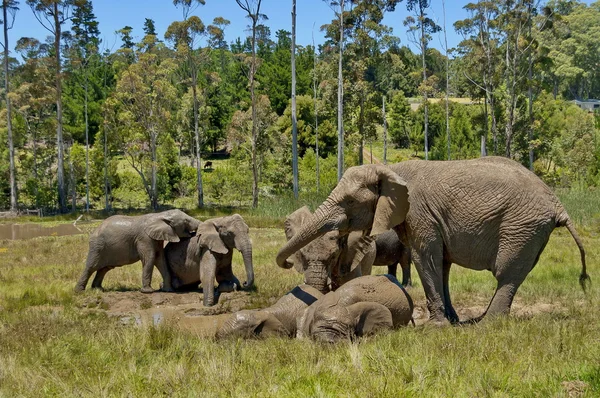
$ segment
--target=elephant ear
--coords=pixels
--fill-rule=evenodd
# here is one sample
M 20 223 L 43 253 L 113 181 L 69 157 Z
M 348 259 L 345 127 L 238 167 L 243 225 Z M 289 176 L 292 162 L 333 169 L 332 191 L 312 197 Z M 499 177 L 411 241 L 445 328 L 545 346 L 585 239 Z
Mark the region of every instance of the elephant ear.
M 371 234 L 376 235 L 380 234 L 404 222 L 409 209 L 409 197 L 407 183 L 395 173 L 385 166 L 378 166 L 377 170 L 379 179 L 379 197 L 377 202 Z
M 288 215 L 284 223 L 284 227 L 286 238 L 289 241 L 297 232 L 299 230 L 306 219 L 311 216 L 311 212 L 307 206 L 303 206 L 292 213 Z M 302 262 L 300 258 L 298 258 L 299 254 L 297 251 L 292 257 L 291 255 L 288 260 L 299 273 L 303 273 Z
M 273 336 L 288 336 L 291 334 L 274 315 L 265 311 L 255 310 L 242 310 L 231 315 L 223 324 L 217 332 L 216 338 L 235 337 L 255 337 L 260 336 L 264 337 Z
M 373 334 L 381 330 L 391 329 L 393 325 L 392 315 L 390 310 L 382 304 L 374 302 L 359 302 L 346 307 L 351 317 L 355 320 L 354 328 L 356 336 L 363 336 Z
M 342 276 L 354 272 L 361 264 L 364 258 L 368 254 L 372 254 L 375 249 L 374 242 L 375 242 L 375 238 L 371 236 L 357 236 L 356 233 L 351 233 L 348 238 L 347 247 L 342 253 L 340 257 L 340 272 Z
M 212 222 L 205 222 L 199 226 L 196 232 L 197 236 L 199 236 L 198 241 L 200 246 L 208 248 L 210 251 L 221 254 L 225 254 L 229 252 L 229 249 L 225 245 L 222 240 L 215 226 Z
M 145 227 L 145 231 L 148 236 L 154 240 L 160 241 L 177 242 L 181 241 L 179 237 L 170 225 L 168 219 L 162 216 L 157 215 L 151 218 L 147 223 Z

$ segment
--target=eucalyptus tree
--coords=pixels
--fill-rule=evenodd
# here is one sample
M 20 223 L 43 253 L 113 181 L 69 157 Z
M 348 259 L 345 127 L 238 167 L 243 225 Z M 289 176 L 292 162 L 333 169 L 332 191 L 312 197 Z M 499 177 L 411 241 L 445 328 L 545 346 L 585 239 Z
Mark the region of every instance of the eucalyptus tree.
M 257 147 L 258 140 L 256 100 L 255 89 L 255 77 L 257 66 L 256 57 L 257 27 L 260 21 L 267 18 L 266 15 L 260 13 L 260 9 L 262 0 L 236 0 L 236 2 L 242 10 L 246 12 L 248 17 L 251 21 L 252 36 L 251 39 L 251 46 L 252 56 L 249 77 L 250 90 L 252 105 L 252 148 L 251 152 L 252 160 L 253 184 L 252 189 L 252 205 L 255 209 L 258 205 L 258 170 Z
M 63 126 L 62 89 L 61 42 L 63 30 L 61 26 L 71 19 L 71 13 L 75 0 L 27 0 L 26 2 L 31 8 L 36 18 L 41 25 L 52 34 L 53 38 L 55 63 L 56 111 L 57 127 L 56 125 L 57 148 L 57 168 L 58 200 L 59 212 L 64 213 L 67 209 L 67 195 L 64 176 L 64 169 L 63 165 L 64 157 Z M 80 1 L 85 2 L 88 0 L 81 0 Z
M 202 5 L 206 4 L 204 0 L 174 0 L 173 3 L 176 7 L 181 7 L 183 14 L 183 21 L 177 21 L 172 23 L 165 34 L 166 39 L 174 42 L 178 54 L 184 61 L 185 71 L 189 79 L 187 82 L 192 91 L 195 146 L 195 158 L 197 182 L 197 206 L 201 209 L 204 205 L 204 197 L 202 177 L 201 154 L 201 149 L 202 141 L 199 130 L 199 116 L 198 81 L 199 65 L 201 62 L 197 47 L 199 39 L 206 33 L 205 25 L 199 17 L 189 14 Z
M 298 201 L 298 192 L 299 188 L 298 183 L 298 152 L 297 125 L 296 102 L 296 65 L 295 61 L 296 45 L 296 0 L 292 0 L 292 30 L 291 53 L 291 79 L 292 83 L 291 94 L 291 103 L 292 135 L 292 165 L 294 198 Z
M 9 151 L 10 209 L 12 212 L 16 212 L 18 200 L 17 195 L 17 180 L 15 164 L 15 159 L 12 122 L 12 109 L 10 100 L 9 71 L 9 51 L 8 30 L 12 29 L 18 7 L 18 2 L 14 0 L 3 0 L 2 4 L 3 16 L 2 20 L 4 36 L 4 41 L 2 44 L 4 52 L 4 67 L 5 89 L 5 94 L 7 121 L 7 135 Z
M 415 16 L 408 16 L 405 20 L 403 24 L 409 28 L 409 33 L 413 36 L 413 40 L 418 43 L 421 51 L 422 67 L 423 81 L 421 90 L 424 98 L 424 135 L 425 159 L 428 159 L 428 94 L 429 89 L 428 85 L 426 61 L 427 45 L 431 38 L 431 34 L 439 32 L 441 28 L 430 18 L 427 15 L 427 10 L 430 6 L 430 0 L 407 0 L 407 8 L 409 12 L 413 12 Z

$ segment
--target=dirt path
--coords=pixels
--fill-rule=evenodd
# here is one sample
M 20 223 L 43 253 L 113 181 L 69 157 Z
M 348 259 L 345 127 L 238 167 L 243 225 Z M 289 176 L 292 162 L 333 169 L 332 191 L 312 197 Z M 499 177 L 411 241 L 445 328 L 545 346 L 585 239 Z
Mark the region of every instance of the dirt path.
M 384 164 L 379 159 L 374 156 L 372 156 L 372 163 L 371 160 L 371 153 L 369 149 L 365 148 L 363 148 L 363 154 L 364 164 Z

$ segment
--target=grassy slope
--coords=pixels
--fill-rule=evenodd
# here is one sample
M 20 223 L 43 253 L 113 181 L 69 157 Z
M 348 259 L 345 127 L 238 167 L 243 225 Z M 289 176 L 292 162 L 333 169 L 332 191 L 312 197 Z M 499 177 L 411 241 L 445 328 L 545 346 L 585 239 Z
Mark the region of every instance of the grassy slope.
M 80 396 L 147 396 L 152 395 L 201 396 L 419 396 L 564 396 L 583 385 L 588 396 L 600 395 L 600 312 L 598 288 L 593 285 L 587 296 L 582 293 L 577 283 L 580 267 L 576 247 L 566 230 L 560 229 L 554 233 L 539 263 L 519 290 L 515 306 L 551 305 L 555 310 L 531 316 L 513 316 L 467 327 L 411 327 L 354 343 L 325 346 L 306 341 L 275 339 L 260 341 L 232 341 L 217 343 L 165 326 L 157 328 L 125 326 L 93 309 L 97 291 L 75 296 L 71 290 L 82 269 L 87 250 L 87 236 L 52 237 L 21 241 L 0 241 L 0 396 L 37 396 L 41 395 Z M 302 280 L 295 272 L 279 269 L 274 262 L 275 253 L 284 241 L 282 229 L 252 228 L 257 286 L 250 304 L 253 308 L 263 306 L 272 298 L 281 296 Z M 451 290 L 457 308 L 484 306 L 493 293 L 494 279 L 489 272 L 475 272 L 454 266 L 451 276 Z M 134 265 L 113 270 L 106 276 L 105 287 L 109 289 L 138 289 L 140 282 L 140 266 Z M 591 276 L 598 281 L 597 260 L 600 250 L 597 223 L 580 229 L 587 249 Z M 418 307 L 425 304 L 424 296 L 417 277 L 417 286 L 410 291 Z M 236 258 L 236 274 L 244 275 L 240 256 Z M 155 273 L 153 285 L 157 287 L 161 277 Z

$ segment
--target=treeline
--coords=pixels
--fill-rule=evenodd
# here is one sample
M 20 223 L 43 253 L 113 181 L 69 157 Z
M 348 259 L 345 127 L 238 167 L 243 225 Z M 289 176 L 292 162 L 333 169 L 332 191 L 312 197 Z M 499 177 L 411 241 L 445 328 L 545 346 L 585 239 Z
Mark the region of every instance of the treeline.
M 0 135 L 8 145 L 0 151 L 0 208 L 34 207 L 65 211 L 90 207 L 157 206 L 175 201 L 194 207 L 206 204 L 247 204 L 252 197 L 288 194 L 292 189 L 291 33 L 282 29 L 272 34 L 257 1 L 230 1 L 254 23 L 248 38 L 227 38 L 228 20 L 220 16 L 209 24 L 201 19 L 203 1 L 175 0 L 173 5 L 183 10 L 183 20 L 172 22 L 164 36 L 158 36 L 152 19 L 145 19 L 143 39 L 136 44 L 131 26 L 119 29 L 120 49 L 104 51 L 91 0 L 27 0 L 25 5 L 13 0 L 3 2 L 3 27 L 10 39 L 10 26 L 20 23 L 18 6 L 31 7 L 40 22 L 54 35 L 46 42 L 24 36 L 14 44 L 4 43 L 5 86 Z M 363 163 L 363 147 L 373 140 L 383 140 L 427 159 L 463 159 L 495 154 L 513 158 L 531 168 L 553 186 L 600 185 L 600 116 L 578 108 L 571 99 L 600 98 L 600 1 L 590 5 L 574 0 L 550 1 L 542 5 L 532 0 L 467 3 L 468 19 L 441 26 L 428 17 L 430 1 L 350 0 L 327 2 L 332 8 L 332 22 L 320 28 L 326 39 L 322 45 L 295 45 L 296 99 L 300 192 L 328 191 L 337 181 L 338 140 L 343 137 L 345 167 Z M 381 23 L 386 13 L 405 5 L 412 14 L 403 22 L 407 32 L 402 40 Z M 458 47 L 441 52 L 428 46 L 448 29 L 455 29 L 465 38 Z M 338 79 L 342 78 L 343 113 L 338 121 Z M 204 171 L 202 159 L 229 159 Z M 421 51 L 415 54 L 405 44 L 412 40 Z M 381 161 L 403 160 L 396 155 Z

